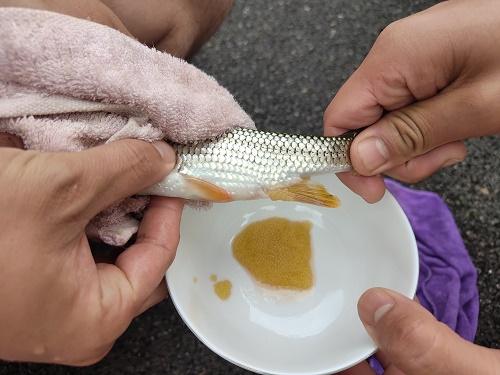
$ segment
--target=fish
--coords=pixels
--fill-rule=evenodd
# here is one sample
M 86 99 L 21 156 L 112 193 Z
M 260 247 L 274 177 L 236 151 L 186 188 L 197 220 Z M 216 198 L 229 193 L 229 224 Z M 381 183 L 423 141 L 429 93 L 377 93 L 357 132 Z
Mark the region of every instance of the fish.
M 343 172 L 352 170 L 349 153 L 351 143 L 358 132 L 352 131 L 336 137 L 331 137 L 276 133 L 244 128 L 234 128 L 211 139 L 185 143 L 169 142 L 177 154 L 175 168 L 161 181 L 140 193 L 142 194 L 167 196 L 212 202 L 228 202 L 239 200 L 264 199 L 292 201 L 333 208 L 340 206 L 340 200 L 328 191 L 320 184 L 311 180 L 312 175 Z

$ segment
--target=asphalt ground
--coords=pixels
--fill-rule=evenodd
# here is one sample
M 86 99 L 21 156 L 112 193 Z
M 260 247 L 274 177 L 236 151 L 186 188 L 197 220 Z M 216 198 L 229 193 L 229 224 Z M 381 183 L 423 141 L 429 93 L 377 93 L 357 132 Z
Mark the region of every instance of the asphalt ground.
M 435 1 L 405 1 L 393 0 L 365 1 L 339 0 L 245 1 L 238 0 L 229 18 L 218 33 L 192 61 L 198 67 L 217 78 L 221 84 L 228 88 L 246 111 L 252 116 L 260 129 L 303 134 L 322 134 L 322 118 L 325 108 L 341 85 L 360 64 L 382 29 L 393 21 L 432 6 Z M 458 165 L 444 169 L 425 181 L 412 187 L 437 193 L 446 201 L 454 215 L 468 250 L 478 271 L 478 286 L 480 294 L 480 316 L 476 343 L 500 349 L 500 179 L 500 137 L 467 140 L 468 158 Z M 105 359 L 93 366 L 81 368 L 51 365 L 0 363 L 0 374 L 247 374 L 251 373 L 231 364 L 210 351 L 192 334 L 179 317 L 171 301 L 167 299 L 134 320 L 132 324 Z

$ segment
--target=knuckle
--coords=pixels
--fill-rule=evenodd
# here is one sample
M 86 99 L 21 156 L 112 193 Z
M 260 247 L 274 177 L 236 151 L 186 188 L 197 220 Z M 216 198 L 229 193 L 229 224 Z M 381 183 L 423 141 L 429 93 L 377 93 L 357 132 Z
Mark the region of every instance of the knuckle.
M 420 110 L 407 108 L 405 109 L 392 112 L 388 117 L 388 129 L 392 142 L 396 149 L 397 154 L 405 157 L 407 160 L 414 156 L 422 154 L 426 151 L 427 147 L 426 141 L 428 130 L 425 117 Z
M 46 163 L 45 176 L 47 191 L 46 198 L 43 203 L 44 207 L 43 211 L 47 216 L 48 223 L 52 219 L 56 221 L 62 220 L 67 221 L 75 221 L 79 220 L 84 209 L 82 205 L 86 206 L 82 199 L 88 194 L 88 184 L 82 169 L 82 165 L 73 158 L 69 157 L 61 157 L 53 155 L 49 158 L 57 158 L 57 161 L 50 160 Z M 57 207 L 57 210 L 51 209 L 47 206 L 53 207 Z
M 398 179 L 402 182 L 409 184 L 415 184 L 420 182 L 426 178 L 427 176 L 425 175 L 407 174 L 403 176 L 402 176 L 399 178 Z
M 391 339 L 386 343 L 385 351 L 390 357 L 402 362 L 403 368 L 412 371 L 421 371 L 417 373 L 432 373 L 433 369 L 435 370 L 435 362 L 432 358 L 433 354 L 437 352 L 439 346 L 441 331 L 440 329 L 424 330 L 425 323 L 422 319 L 412 320 L 405 316 L 395 322 L 391 332 Z
M 79 186 L 81 186 L 81 177 L 79 171 L 80 170 L 79 165 L 68 159 L 63 158 L 56 163 L 49 164 L 47 177 L 52 187 L 58 194 L 79 190 Z
M 170 236 L 169 241 L 169 243 L 165 246 L 167 253 L 175 254 L 175 252 L 179 244 L 180 240 L 180 235 L 178 230 L 176 233 L 172 233 Z
M 467 104 L 468 110 L 473 110 L 476 117 L 488 119 L 495 118 L 495 113 L 497 106 L 495 102 L 493 102 L 500 94 L 500 83 L 498 79 L 484 80 L 478 80 L 471 85 L 469 85 L 460 90 L 460 95 L 463 97 L 462 102 Z
M 136 147 L 137 143 L 133 143 L 127 142 L 125 147 L 123 149 L 122 156 L 125 160 L 124 165 L 128 165 L 128 168 L 137 179 L 141 180 L 155 172 L 155 164 L 153 159 L 151 153 L 147 151 L 145 147 Z
M 437 170 L 433 168 L 422 168 L 415 164 L 415 159 L 411 159 L 399 168 L 388 172 L 387 175 L 402 182 L 411 184 L 420 182 L 429 176 Z
M 402 20 L 397 20 L 391 23 L 384 28 L 380 33 L 374 45 L 379 49 L 383 51 L 391 50 L 395 48 L 399 48 L 402 44 L 401 40 L 407 40 L 407 27 L 406 22 L 403 18 Z M 403 34 L 404 38 L 400 38 Z
M 418 183 L 422 181 L 430 176 L 438 170 L 438 168 L 421 168 L 413 166 L 412 160 L 408 161 L 405 166 L 406 169 L 404 174 L 401 179 L 401 181 L 407 183 L 411 184 Z

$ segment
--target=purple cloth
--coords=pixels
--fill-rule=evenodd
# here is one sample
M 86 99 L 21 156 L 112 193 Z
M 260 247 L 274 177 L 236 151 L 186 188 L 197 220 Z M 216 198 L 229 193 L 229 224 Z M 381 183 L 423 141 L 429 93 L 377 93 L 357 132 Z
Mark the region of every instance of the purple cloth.
M 418 245 L 420 269 L 417 292 L 420 303 L 440 321 L 446 324 L 463 338 L 469 341 L 473 341 L 477 330 L 479 307 L 478 291 L 476 286 L 477 272 L 469 256 L 453 217 L 443 200 L 435 193 L 414 190 L 403 186 L 391 180 L 386 179 L 386 186 L 399 203 L 409 220 L 414 232 Z M 378 374 L 382 374 L 383 370 L 374 357 L 369 361 Z

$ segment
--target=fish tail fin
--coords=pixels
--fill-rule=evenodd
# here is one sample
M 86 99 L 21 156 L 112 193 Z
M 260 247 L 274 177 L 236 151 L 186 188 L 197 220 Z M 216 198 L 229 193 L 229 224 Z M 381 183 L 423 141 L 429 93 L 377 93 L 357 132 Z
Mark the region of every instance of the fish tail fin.
M 293 201 L 331 208 L 338 208 L 341 204 L 340 200 L 335 196 L 329 193 L 324 186 L 316 182 L 304 179 L 302 181 L 288 186 L 273 188 L 267 191 L 269 198 L 273 200 Z

